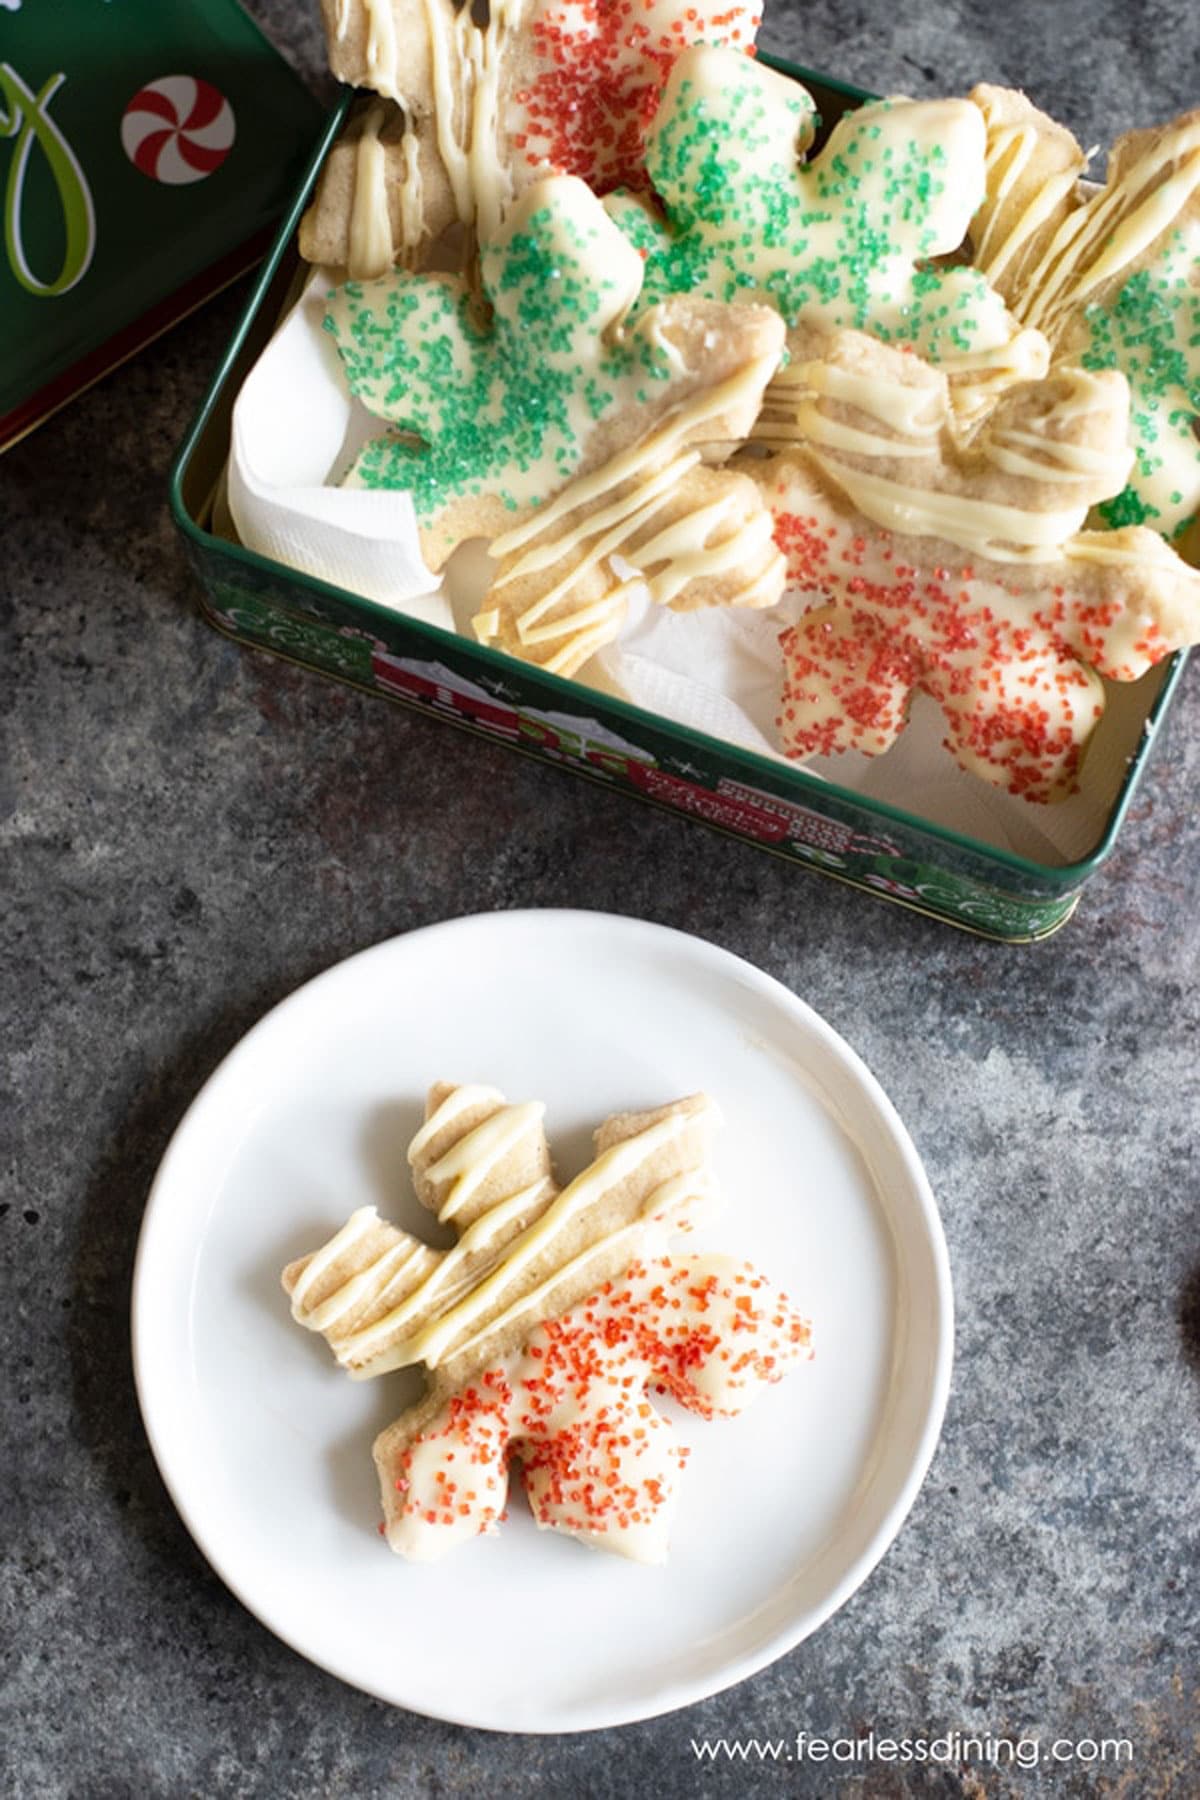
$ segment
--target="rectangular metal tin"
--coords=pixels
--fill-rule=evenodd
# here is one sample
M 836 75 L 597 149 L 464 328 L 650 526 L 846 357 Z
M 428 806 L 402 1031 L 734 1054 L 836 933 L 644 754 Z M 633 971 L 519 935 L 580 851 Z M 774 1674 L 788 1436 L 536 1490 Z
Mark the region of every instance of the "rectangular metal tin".
M 6 182 L 6 250 L 0 247 L 0 452 L 262 260 L 322 122 L 323 108 L 235 0 L 214 0 L 203 10 L 149 0 L 122 0 L 121 8 L 63 0 L 0 13 L 0 89 L 38 106 L 5 118 L 5 92 L 0 90 L 0 145 L 9 138 L 10 156 L 0 148 L 0 174 Z M 127 113 L 162 121 L 163 93 L 150 94 L 151 113 L 137 112 L 144 83 L 182 69 L 214 90 L 230 111 L 230 148 L 204 178 L 163 177 L 134 163 L 122 140 Z M 72 180 L 65 195 L 43 166 L 39 132 L 55 145 Z M 69 240 L 68 219 L 75 219 L 77 269 L 51 282 L 48 273 Z
M 170 485 L 171 509 L 200 582 L 204 617 L 223 633 L 373 693 L 406 704 L 705 822 L 802 865 L 979 935 L 1007 942 L 1026 942 L 1049 935 L 1069 919 L 1084 888 L 1112 850 L 1187 657 L 1180 652 L 1145 680 L 1156 685 L 1141 736 L 1099 844 L 1086 858 L 1063 867 L 1046 866 L 692 730 L 263 558 L 209 530 L 213 495 L 228 454 L 230 412 L 241 380 L 271 332 L 295 273 L 294 234 L 317 175 L 350 103 L 348 94 L 330 119 L 224 356 L 176 458 Z M 826 123 L 868 96 L 843 84 L 774 58 L 763 59 L 812 90 Z

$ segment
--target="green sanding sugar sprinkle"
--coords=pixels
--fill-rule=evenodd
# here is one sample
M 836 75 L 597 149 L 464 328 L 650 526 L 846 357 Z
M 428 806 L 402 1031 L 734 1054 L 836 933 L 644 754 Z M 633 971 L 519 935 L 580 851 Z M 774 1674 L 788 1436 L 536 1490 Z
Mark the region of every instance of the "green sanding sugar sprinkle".
M 1132 487 L 1126 487 L 1121 494 L 1099 506 L 1098 510 L 1108 526 L 1117 529 L 1127 526 L 1139 526 L 1152 522 L 1158 515 L 1156 510 L 1142 501 Z
M 971 350 L 978 339 L 978 320 L 992 295 L 978 270 L 924 268 L 938 241 L 930 216 L 946 190 L 947 160 L 943 147 L 903 136 L 903 111 L 884 102 L 842 122 L 823 154 L 801 167 L 796 142 L 813 115 L 805 93 L 775 84 L 748 59 L 730 58 L 719 91 L 701 91 L 691 79 L 678 82 L 672 106 L 655 121 L 647 156 L 648 173 L 667 210 L 665 225 L 639 203 L 621 196 L 608 204 L 624 232 L 647 260 L 641 307 L 685 291 L 725 302 L 768 300 L 792 327 L 814 315 L 828 328 L 853 327 L 893 342 L 913 344 L 930 357 Z
M 1200 443 L 1193 424 L 1200 411 L 1200 292 L 1190 281 L 1192 257 L 1182 235 L 1174 232 L 1153 268 L 1139 269 L 1112 298 L 1086 307 L 1083 316 L 1088 341 L 1078 360 L 1089 370 L 1119 369 L 1129 381 L 1131 400 L 1131 436 L 1136 456 L 1127 490 L 1098 509 L 1111 526 L 1157 522 L 1174 537 L 1188 527 L 1190 516 L 1178 517 L 1178 509 L 1188 507 L 1187 495 L 1174 488 L 1164 497 L 1175 515 L 1163 523 L 1163 513 L 1150 496 L 1149 484 L 1170 458 L 1173 467 L 1193 466 L 1200 488 Z
M 509 506 L 536 504 L 577 466 L 582 450 L 579 434 L 627 396 L 629 382 L 666 381 L 672 373 L 666 352 L 640 336 L 610 348 L 599 329 L 612 310 L 614 285 L 596 245 L 611 228 L 597 206 L 598 224 L 585 229 L 565 208 L 546 206 L 534 211 L 508 241 L 485 246 L 481 254 L 482 283 L 493 305 L 487 320 L 462 278 L 397 272 L 376 282 L 347 284 L 332 295 L 325 323 L 335 338 L 352 392 L 393 430 L 367 444 L 354 468 L 353 479 L 368 487 L 408 490 L 423 524 L 455 498 L 498 492 Z M 513 481 L 545 469 L 546 481 Z

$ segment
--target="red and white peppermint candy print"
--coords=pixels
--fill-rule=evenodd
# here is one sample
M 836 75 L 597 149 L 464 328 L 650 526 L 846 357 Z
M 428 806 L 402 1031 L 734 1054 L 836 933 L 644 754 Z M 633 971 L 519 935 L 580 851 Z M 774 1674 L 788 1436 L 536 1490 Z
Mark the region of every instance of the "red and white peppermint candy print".
M 147 84 L 132 97 L 124 112 L 121 125 L 121 141 L 127 156 L 145 176 L 167 185 L 182 185 L 206 178 L 224 162 L 234 142 L 236 130 L 234 114 L 229 103 L 214 85 L 193 76 L 171 75 Z

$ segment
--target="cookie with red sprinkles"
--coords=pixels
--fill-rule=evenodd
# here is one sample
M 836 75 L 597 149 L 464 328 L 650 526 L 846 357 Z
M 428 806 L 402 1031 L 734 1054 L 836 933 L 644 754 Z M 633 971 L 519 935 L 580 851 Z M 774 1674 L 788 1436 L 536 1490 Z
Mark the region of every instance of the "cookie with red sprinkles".
M 888 749 L 904 727 L 913 691 L 928 692 L 942 708 L 947 746 L 962 766 L 1028 800 L 1055 801 L 1074 790 L 1085 748 L 1105 708 L 1103 680 L 1134 681 L 1163 657 L 1200 637 L 1200 577 L 1158 535 L 1142 527 L 1084 530 L 1090 508 L 1121 491 L 1130 466 L 1128 387 L 1119 372 L 1058 366 L 1046 379 L 1011 389 L 966 447 L 955 433 L 945 375 L 930 365 L 855 332 L 836 337 L 826 358 L 789 369 L 798 443 L 777 457 L 745 463 L 769 500 L 792 583 L 825 599 L 782 636 L 785 674 L 779 726 L 784 746 L 793 756 Z
M 393 1549 L 413 1560 L 433 1560 L 460 1540 L 496 1529 L 506 1503 L 509 1464 L 515 1461 L 536 1523 L 645 1564 L 664 1562 L 687 1448 L 654 1402 L 662 1394 L 704 1419 L 732 1416 L 811 1353 L 810 1325 L 753 1266 L 725 1256 L 696 1254 L 635 1261 L 567 1312 L 541 1322 L 518 1355 L 454 1391 L 414 1438 L 401 1423 L 378 1440 L 376 1456 L 384 1488 L 386 1535 Z
M 583 178 L 596 193 L 646 186 L 645 136 L 676 58 L 691 44 L 706 43 L 752 53 L 761 15 L 759 0 L 492 0 L 482 21 L 472 6 L 449 0 L 322 0 L 331 69 L 345 83 L 372 90 L 392 104 L 383 135 L 395 148 L 386 168 L 394 256 L 398 259 L 430 238 L 425 209 L 437 203 L 446 182 L 452 190 L 458 221 L 489 236 L 509 204 L 530 182 L 554 173 Z M 323 191 L 321 244 L 346 243 L 355 188 L 341 179 Z M 431 181 L 429 161 L 441 164 Z
M 715 1192 L 709 1150 L 718 1113 L 702 1094 L 645 1112 L 614 1115 L 595 1134 L 595 1157 L 562 1187 L 551 1172 L 539 1102 L 509 1103 L 495 1088 L 438 1084 L 408 1153 L 417 1195 L 458 1237 L 453 1249 L 437 1251 L 361 1207 L 323 1247 L 289 1265 L 282 1276 L 297 1321 L 324 1336 L 342 1366 L 361 1376 L 422 1364 L 431 1375 L 426 1396 L 379 1436 L 375 1446 L 388 1544 L 408 1560 L 433 1561 L 463 1541 L 495 1532 L 505 1515 L 511 1467 L 516 1465 L 536 1523 L 645 1563 L 663 1561 L 687 1448 L 655 1403 L 662 1394 L 705 1420 L 734 1414 L 811 1353 L 809 1324 L 753 1266 L 719 1254 L 674 1254 L 669 1241 L 709 1214 Z

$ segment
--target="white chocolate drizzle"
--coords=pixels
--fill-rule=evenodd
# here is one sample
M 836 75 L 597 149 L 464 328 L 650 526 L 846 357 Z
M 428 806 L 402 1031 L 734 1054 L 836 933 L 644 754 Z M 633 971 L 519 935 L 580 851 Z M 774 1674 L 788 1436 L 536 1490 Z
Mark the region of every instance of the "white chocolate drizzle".
M 979 440 L 979 454 L 998 471 L 1044 484 L 1089 484 L 1070 508 L 1048 508 L 987 500 L 976 491 L 951 492 L 861 466 L 849 457 L 880 462 L 940 455 L 952 412 L 943 382 L 915 386 L 888 380 L 879 372 L 863 374 L 816 362 L 788 371 L 794 418 L 806 452 L 828 481 L 834 483 L 863 515 L 885 529 L 905 535 L 937 537 L 997 562 L 1053 561 L 1082 526 L 1096 494 L 1120 492 L 1133 454 L 1123 441 L 1108 448 L 1000 424 Z M 1058 372 L 1064 391 L 1053 409 L 1058 430 L 1108 404 L 1101 379 L 1082 369 L 1063 369 Z M 856 426 L 828 415 L 817 402 L 822 399 L 850 407 L 867 422 Z
M 499 142 L 500 80 L 506 61 L 508 39 L 522 24 L 527 0 L 493 0 L 487 29 L 475 25 L 469 4 L 454 9 L 442 0 L 423 0 L 422 14 L 427 38 L 433 119 L 439 155 L 445 169 L 460 222 L 487 237 L 494 232 L 512 195 L 511 178 Z M 410 122 L 417 118 L 418 93 L 408 91 L 403 68 L 405 59 L 414 57 L 414 47 L 398 42 L 391 0 L 361 0 L 367 21 L 366 74 L 370 87 L 403 105 Z M 406 154 L 404 248 L 411 249 L 421 234 L 414 227 L 419 213 L 420 187 L 414 149 Z M 339 0 L 338 36 L 344 38 L 350 0 Z
M 425 1171 L 426 1180 L 436 1184 L 448 1181 L 449 1191 L 437 1214 L 440 1223 L 448 1222 L 457 1216 L 483 1185 L 493 1170 L 531 1129 L 540 1126 L 545 1109 L 541 1102 L 531 1102 L 520 1105 L 505 1106 L 461 1138 Z
M 711 1181 L 702 1153 L 695 1167 L 675 1170 L 644 1195 L 632 1218 L 627 1212 L 579 1243 L 578 1223 L 656 1156 L 697 1126 L 707 1130 L 711 1102 L 697 1110 L 676 1110 L 609 1148 L 560 1193 L 547 1176 L 492 1202 L 468 1224 L 451 1250 L 440 1252 L 381 1223 L 373 1206 L 359 1208 L 335 1236 L 306 1262 L 292 1290 L 292 1315 L 300 1324 L 327 1334 L 338 1361 L 354 1375 L 373 1375 L 419 1362 L 432 1369 L 477 1347 L 526 1318 L 536 1321 L 550 1297 L 645 1232 L 650 1222 L 673 1223 L 711 1197 Z M 460 1116 L 491 1104 L 497 1109 L 422 1169 L 422 1179 L 436 1195 L 447 1186 L 437 1216 L 445 1221 L 459 1215 L 524 1137 L 541 1133 L 542 1103 L 507 1105 L 495 1089 L 466 1086 L 452 1089 L 411 1142 L 408 1160 L 419 1167 L 431 1142 Z M 306 1303 L 331 1269 L 374 1233 L 379 1248 L 313 1306 Z M 365 1313 L 367 1322 L 339 1332 L 338 1321 Z
M 352 280 L 373 279 L 386 273 L 393 265 L 395 253 L 393 244 L 388 202 L 385 151 L 379 137 L 386 114 L 382 105 L 375 105 L 367 114 L 356 146 L 352 205 L 350 214 L 347 271 Z
M 772 603 L 781 587 L 782 559 L 771 547 L 771 517 L 765 509 L 747 514 L 741 499 L 723 497 L 691 509 L 633 547 L 632 542 L 663 511 L 690 470 L 701 462 L 700 450 L 682 448 L 709 424 L 714 432 L 725 415 L 753 405 L 776 361 L 772 357 L 752 359 L 728 379 L 698 392 L 673 411 L 656 430 L 591 473 L 577 478 L 530 518 L 492 542 L 493 556 L 514 559 L 496 580 L 493 591 L 571 559 L 568 572 L 519 615 L 517 635 L 526 646 L 566 640 L 547 668 L 576 668 L 594 646 L 610 641 L 634 589 L 642 585 L 656 605 L 670 605 L 690 582 L 745 567 L 749 577 L 729 603 L 751 606 Z M 615 585 L 597 601 L 571 606 L 569 598 L 585 574 L 614 555 L 626 556 L 638 574 Z M 500 610 L 492 605 L 476 615 L 473 625 L 482 642 L 499 634 Z M 651 335 L 658 321 L 648 314 Z M 569 608 L 548 618 L 565 601 Z
M 412 265 L 415 252 L 424 235 L 423 202 L 423 185 L 420 164 L 420 145 L 417 132 L 411 120 L 406 118 L 406 126 L 401 142 L 403 172 L 400 191 L 401 225 L 401 248 L 406 265 Z
M 403 94 L 400 86 L 399 53 L 391 0 L 362 0 L 367 25 L 366 66 L 369 85 L 378 93 L 403 104 Z M 338 35 L 344 37 L 349 0 L 339 0 Z
M 989 107 L 981 106 L 988 129 L 988 144 L 985 158 L 990 215 L 975 247 L 973 262 L 994 285 L 1024 245 L 1074 189 L 1077 178 L 1076 167 L 1047 174 L 1027 207 L 1014 218 L 1006 235 L 995 238 L 1004 203 L 1018 183 L 1037 147 L 1039 133 L 1030 125 L 995 125 Z
M 612 1146 L 554 1198 L 545 1212 L 507 1245 L 498 1266 L 448 1311 L 410 1338 L 392 1348 L 376 1367 L 398 1367 L 420 1361 L 433 1369 L 468 1342 L 495 1305 L 534 1261 L 552 1252 L 554 1241 L 586 1210 L 597 1205 L 617 1183 L 629 1177 L 640 1164 L 693 1123 L 691 1114 L 673 1113 L 632 1137 Z M 502 1315 L 507 1326 L 536 1309 L 535 1290 L 522 1295 Z M 597 1238 L 591 1249 L 594 1254 L 617 1233 L 613 1229 Z
M 1138 160 L 1115 182 L 1065 218 L 1025 285 L 1026 292 L 1014 305 L 1020 317 L 1054 337 L 1064 317 L 1104 283 L 1127 270 L 1180 215 L 1200 186 L 1200 121 L 1193 120 L 1164 135 L 1152 159 Z M 1162 179 L 1162 172 L 1173 164 L 1174 168 Z
M 1087 515 L 1087 505 L 1060 511 L 1032 512 L 1024 508 L 920 488 L 847 467 L 813 452 L 815 464 L 841 488 L 858 510 L 877 524 L 901 534 L 938 537 L 998 561 L 1023 562 L 1054 559 L 1059 553 L 1062 541 L 1080 529 Z

